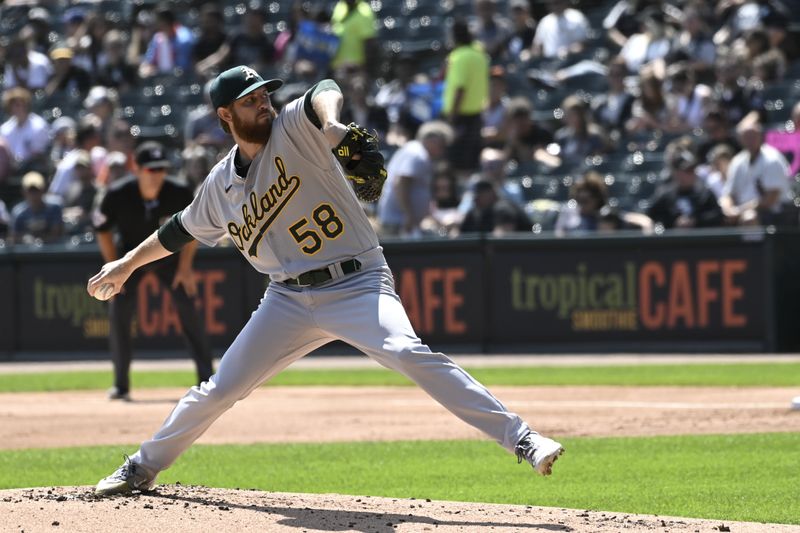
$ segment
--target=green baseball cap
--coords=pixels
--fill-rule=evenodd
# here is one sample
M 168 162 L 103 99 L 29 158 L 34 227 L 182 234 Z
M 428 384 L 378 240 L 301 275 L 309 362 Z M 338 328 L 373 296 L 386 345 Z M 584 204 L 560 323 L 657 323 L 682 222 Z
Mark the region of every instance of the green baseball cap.
M 279 79 L 264 80 L 256 71 L 249 67 L 241 65 L 229 69 L 219 74 L 211 83 L 209 92 L 211 101 L 214 108 L 223 107 L 263 86 L 271 93 L 283 86 L 283 81 Z

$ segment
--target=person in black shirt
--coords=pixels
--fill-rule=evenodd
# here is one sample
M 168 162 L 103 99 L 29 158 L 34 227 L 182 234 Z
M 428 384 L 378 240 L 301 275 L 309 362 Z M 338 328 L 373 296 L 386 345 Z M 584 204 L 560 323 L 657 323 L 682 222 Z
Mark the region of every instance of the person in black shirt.
M 200 18 L 199 33 L 192 50 L 192 55 L 195 62 L 200 68 L 200 63 L 207 58 L 218 51 L 227 41 L 227 36 L 225 32 L 225 20 L 222 12 L 219 6 L 210 3 L 202 5 Z
M 143 240 L 155 231 L 171 216 L 191 203 L 194 197 L 190 188 L 166 177 L 169 164 L 163 146 L 155 142 L 145 142 L 136 149 L 134 176 L 113 183 L 101 202 L 94 219 L 98 243 L 105 263 L 115 260 L 134 248 Z M 131 323 L 138 285 L 144 273 L 153 272 L 164 287 L 170 291 L 186 338 L 197 368 L 198 384 L 208 380 L 213 373 L 211 352 L 193 301 L 197 292 L 196 283 L 191 266 L 197 246 L 196 241 L 184 247 L 181 252 L 152 264 L 152 268 L 135 271 L 126 285 L 125 290 L 111 300 L 109 309 L 111 324 L 110 340 L 115 377 L 114 386 L 109 391 L 109 399 L 129 399 L 129 370 L 132 357 L 131 340 Z M 114 242 L 115 229 L 118 236 L 117 246 Z
M 672 173 L 672 180 L 656 192 L 646 214 L 657 224 L 661 224 L 665 229 L 706 227 L 721 226 L 723 222 L 723 213 L 714 194 L 697 178 L 695 171 L 697 164 L 695 156 L 689 150 L 683 150 L 676 153 L 670 162 L 670 169 Z
M 126 54 L 126 38 L 121 31 L 115 29 L 108 32 L 103 39 L 103 47 L 105 58 L 104 64 L 98 68 L 96 83 L 102 86 L 115 88 L 122 92 L 129 91 L 139 83 L 137 67 L 129 63 Z
M 708 154 L 716 147 L 722 145 L 726 145 L 732 148 L 735 154 L 739 152 L 740 146 L 736 137 L 729 123 L 727 113 L 719 107 L 708 111 L 704 119 L 702 136 L 695 136 L 696 146 L 693 150 L 696 155 L 699 162 L 704 162 L 708 160 Z
M 538 158 L 539 151 L 554 141 L 552 133 L 535 122 L 533 116 L 533 106 L 529 99 L 523 96 L 519 96 L 510 100 L 507 107 L 507 117 L 503 127 L 505 138 L 505 150 L 509 159 L 513 159 L 520 164 L 524 164 Z
M 45 93 L 49 96 L 58 93 L 62 93 L 70 91 L 75 91 L 83 95 L 87 94 L 92 85 L 91 75 L 81 67 L 73 63 L 74 51 L 66 45 L 56 45 L 50 53 L 50 57 L 53 62 L 53 73 L 45 89 Z
M 474 183 L 474 206 L 466 215 L 459 229 L 461 233 L 485 233 L 497 235 L 501 235 L 513 232 L 531 232 L 532 224 L 522 209 L 507 200 L 499 198 L 494 186 L 491 182 L 482 180 Z
M 202 73 L 208 73 L 237 65 L 247 65 L 259 72 L 268 70 L 273 66 L 275 59 L 275 47 L 264 31 L 264 27 L 267 21 L 267 14 L 265 9 L 257 0 L 249 3 L 246 11 L 242 18 L 240 28 L 236 29 L 215 51 L 200 62 L 197 66 L 198 71 Z

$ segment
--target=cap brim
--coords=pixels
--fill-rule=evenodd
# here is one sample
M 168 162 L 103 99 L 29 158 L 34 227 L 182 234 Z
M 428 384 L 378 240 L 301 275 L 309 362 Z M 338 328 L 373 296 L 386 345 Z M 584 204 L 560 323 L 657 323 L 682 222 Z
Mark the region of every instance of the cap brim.
M 252 85 L 248 87 L 237 96 L 234 100 L 238 100 L 238 99 L 243 97 L 264 86 L 266 86 L 268 93 L 272 93 L 279 89 L 283 85 L 283 81 L 279 79 L 270 79 L 257 82 Z
M 171 168 L 171 164 L 169 160 L 160 160 L 158 161 L 151 161 L 140 165 L 141 168 Z

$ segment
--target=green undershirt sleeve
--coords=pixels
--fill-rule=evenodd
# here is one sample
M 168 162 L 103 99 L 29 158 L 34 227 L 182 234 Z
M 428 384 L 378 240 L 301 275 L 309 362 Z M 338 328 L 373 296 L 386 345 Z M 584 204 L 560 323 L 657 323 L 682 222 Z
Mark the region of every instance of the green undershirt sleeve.
M 182 210 L 176 213 L 158 229 L 158 238 L 162 246 L 171 252 L 177 252 L 185 245 L 194 240 L 194 237 L 185 230 L 180 221 L 180 217 Z

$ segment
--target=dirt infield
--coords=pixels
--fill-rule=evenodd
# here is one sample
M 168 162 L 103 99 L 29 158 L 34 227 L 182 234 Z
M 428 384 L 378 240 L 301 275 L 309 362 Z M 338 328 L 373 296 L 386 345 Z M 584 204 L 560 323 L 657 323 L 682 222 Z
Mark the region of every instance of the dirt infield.
M 347 496 L 287 494 L 164 485 L 156 494 L 96 500 L 87 486 L 0 491 L 1 531 L 221 531 L 355 531 L 359 532 L 476 531 L 682 531 L 693 532 L 730 531 L 800 531 L 799 527 L 724 522 L 699 520 L 562 509 Z M 776 388 L 602 387 L 492 387 L 494 394 L 544 433 L 560 436 L 601 436 L 800 431 L 800 412 L 788 410 L 788 402 L 797 390 Z M 485 438 L 453 416 L 419 390 L 411 387 L 271 387 L 259 389 L 222 416 L 199 441 L 203 443 L 318 442 L 321 434 L 331 441 Z M 134 402 L 108 402 L 101 391 L 0 394 L 0 448 L 12 449 L 110 444 L 131 445 L 149 437 L 171 410 L 185 389 L 152 389 L 134 391 Z M 322 429 L 309 435 L 308 426 Z
M 541 432 L 559 436 L 603 436 L 800 431 L 800 412 L 789 410 L 789 401 L 798 392 L 794 389 L 781 388 L 611 387 L 561 387 L 492 387 L 493 393 Z M 320 434 L 330 441 L 368 441 L 469 438 L 483 438 L 477 431 L 451 415 L 419 389 L 411 387 L 270 387 L 259 389 L 222 416 L 198 442 L 210 444 L 268 442 L 319 442 Z M 135 444 L 149 437 L 169 413 L 186 389 L 142 389 L 134 392 L 134 402 L 109 402 L 101 391 L 0 394 L 0 448 L 11 449 L 112 444 Z M 307 427 L 321 429 L 309 434 Z

